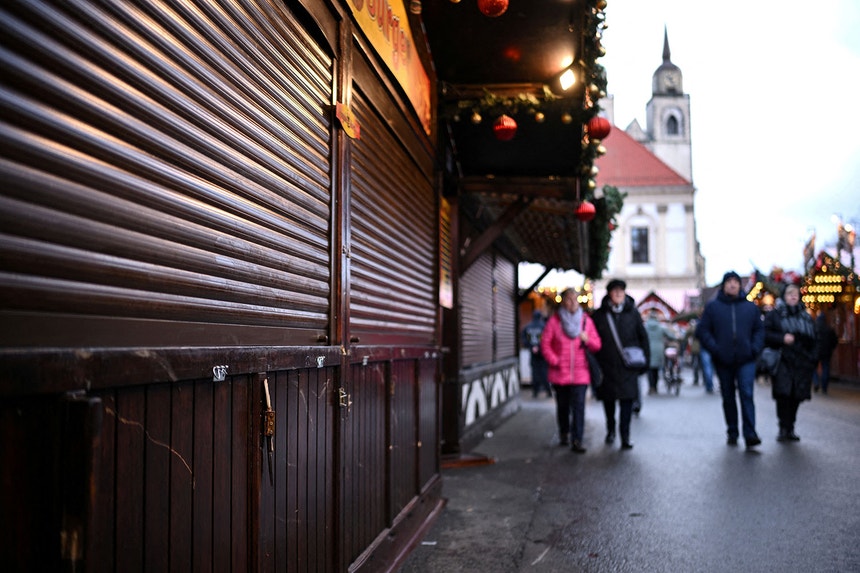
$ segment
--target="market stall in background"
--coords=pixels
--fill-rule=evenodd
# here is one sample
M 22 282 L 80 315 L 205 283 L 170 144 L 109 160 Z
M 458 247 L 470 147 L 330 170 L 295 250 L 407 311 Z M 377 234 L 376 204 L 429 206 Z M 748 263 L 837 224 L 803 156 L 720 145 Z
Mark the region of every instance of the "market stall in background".
M 831 365 L 831 375 L 837 378 L 860 381 L 860 347 L 858 347 L 858 322 L 857 317 L 860 312 L 860 297 L 858 293 L 860 281 L 853 267 L 845 264 L 838 259 L 822 251 L 804 277 L 801 289 L 803 303 L 816 315 L 824 313 L 828 322 L 837 333 L 839 343 L 833 355 Z

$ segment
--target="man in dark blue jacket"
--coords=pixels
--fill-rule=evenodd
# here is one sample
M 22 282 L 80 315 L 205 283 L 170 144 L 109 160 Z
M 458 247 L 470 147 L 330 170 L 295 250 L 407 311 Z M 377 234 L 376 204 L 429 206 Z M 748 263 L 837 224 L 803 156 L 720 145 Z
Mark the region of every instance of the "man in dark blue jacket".
M 759 445 L 761 441 L 755 430 L 755 410 L 753 396 L 755 378 L 756 360 L 764 345 L 764 330 L 760 312 L 757 306 L 746 299 L 746 294 L 741 287 L 740 275 L 731 270 L 724 275 L 721 288 L 716 298 L 707 304 L 695 333 L 702 345 L 711 355 L 720 384 L 729 445 L 736 445 L 739 436 L 737 403 L 735 397 L 736 391 L 740 397 L 743 435 L 747 448 Z
M 532 387 L 533 397 L 537 398 L 541 390 L 545 390 L 548 397 L 552 397 L 552 390 L 547 378 L 548 372 L 548 365 L 540 350 L 540 342 L 542 334 L 546 324 L 546 321 L 543 315 L 538 309 L 533 312 L 533 319 L 523 329 L 521 335 L 521 341 L 523 348 L 528 348 L 530 352 L 530 362 L 532 377 Z

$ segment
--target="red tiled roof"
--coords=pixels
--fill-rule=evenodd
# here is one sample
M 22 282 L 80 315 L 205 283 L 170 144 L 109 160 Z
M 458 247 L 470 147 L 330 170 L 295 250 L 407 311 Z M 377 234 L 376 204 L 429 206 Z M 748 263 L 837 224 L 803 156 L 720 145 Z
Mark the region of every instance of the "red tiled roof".
M 617 126 L 614 126 L 609 135 L 601 141 L 607 152 L 595 160 L 595 164 L 599 170 L 596 181 L 598 187 L 609 185 L 621 188 L 628 187 L 663 186 L 690 185 L 688 181 L 659 159 L 646 148 Z

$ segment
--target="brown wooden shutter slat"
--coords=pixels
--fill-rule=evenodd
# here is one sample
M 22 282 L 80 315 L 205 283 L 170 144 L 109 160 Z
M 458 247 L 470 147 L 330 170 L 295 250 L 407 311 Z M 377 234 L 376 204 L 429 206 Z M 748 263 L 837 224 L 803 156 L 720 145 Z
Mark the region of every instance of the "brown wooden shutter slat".
M 493 360 L 493 260 L 492 253 L 483 253 L 460 278 L 459 299 L 459 328 L 461 339 L 461 369 L 476 364 L 488 363 Z
M 352 106 L 362 126 L 362 140 L 352 148 L 351 259 L 350 298 L 351 304 L 350 331 L 366 341 L 368 335 L 383 337 L 412 337 L 415 342 L 426 343 L 433 341 L 437 306 L 435 285 L 427 273 L 428 268 L 435 268 L 437 219 L 434 194 L 430 180 L 424 175 L 375 108 L 360 90 L 355 90 Z
M 517 310 L 515 302 L 517 287 L 515 283 L 516 273 L 515 263 L 498 255 L 495 259 L 494 275 L 495 279 L 495 309 L 494 307 L 496 342 L 496 361 L 517 356 L 517 331 L 516 324 Z
M 0 221 L 5 232 L 119 256 L 197 271 L 216 276 L 220 274 L 239 277 L 263 285 L 276 286 L 299 281 L 309 294 L 324 295 L 329 287 L 324 277 L 314 277 L 317 267 L 306 260 L 290 241 L 282 240 L 276 249 L 213 230 L 109 197 L 90 193 L 89 218 L 21 201 L 0 197 Z M 105 218 L 98 221 L 94 211 L 103 211 Z M 8 165 L 0 160 L 0 176 Z M 118 229 L 116 223 L 126 220 L 128 224 Z M 158 230 L 158 237 L 145 232 Z M 297 255 L 288 255 L 289 250 L 296 250 Z M 16 177 L 13 171 L 8 179 Z
M 21 321 L 29 312 L 34 324 L 50 324 L 51 318 L 68 331 L 43 334 L 53 344 L 77 344 L 82 338 L 70 319 L 86 320 L 88 345 L 116 346 L 139 337 L 98 327 L 93 321 L 143 320 L 154 341 L 160 324 L 169 343 L 182 344 L 182 335 L 198 340 L 192 327 L 171 327 L 172 322 L 210 323 L 212 340 L 223 339 L 284 344 L 287 339 L 272 335 L 279 329 L 303 346 L 329 330 L 331 273 L 331 117 L 334 61 L 287 11 L 239 1 L 205 6 L 119 2 L 98 5 L 80 0 L 59 3 L 29 1 L 0 12 L 0 118 L 0 143 L 4 150 L 0 171 L 4 223 L 0 240 L 4 274 L 0 275 L 0 314 Z M 217 335 L 217 324 L 259 327 L 257 332 L 232 328 Z M 40 344 L 37 330 L 28 333 L 27 344 Z

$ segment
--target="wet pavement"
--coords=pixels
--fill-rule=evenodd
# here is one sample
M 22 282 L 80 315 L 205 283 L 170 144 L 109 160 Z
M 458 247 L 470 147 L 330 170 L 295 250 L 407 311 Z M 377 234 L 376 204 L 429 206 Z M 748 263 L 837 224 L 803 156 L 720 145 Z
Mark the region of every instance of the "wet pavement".
M 685 572 L 860 572 L 860 386 L 832 383 L 828 396 L 816 394 L 800 407 L 796 429 L 802 440 L 796 443 L 777 443 L 777 422 L 769 385 L 757 382 L 755 395 L 758 432 L 764 443 L 753 451 L 727 445 L 719 392 L 707 395 L 701 386 L 691 385 L 688 370 L 679 396 L 667 395 L 661 381 L 660 394 L 644 397 L 642 412 L 631 424 L 632 451 L 604 444 L 605 422 L 601 403 L 588 399 L 586 415 L 585 454 L 577 454 L 558 444 L 554 401 L 546 398 L 532 399 L 530 388 L 521 393 L 521 409 L 473 450 L 495 460 L 493 464 L 443 469 L 443 495 L 448 501 L 444 511 L 401 568 L 400 573 L 448 572 Z

